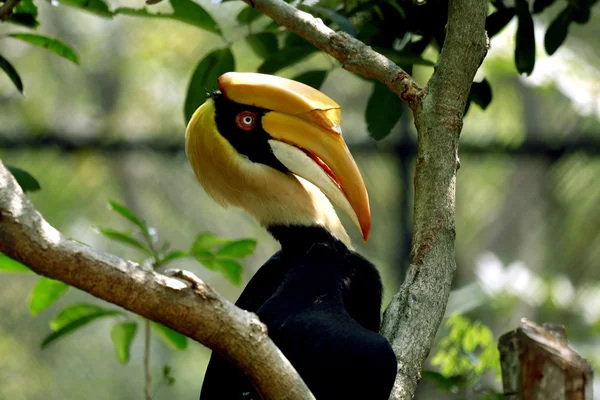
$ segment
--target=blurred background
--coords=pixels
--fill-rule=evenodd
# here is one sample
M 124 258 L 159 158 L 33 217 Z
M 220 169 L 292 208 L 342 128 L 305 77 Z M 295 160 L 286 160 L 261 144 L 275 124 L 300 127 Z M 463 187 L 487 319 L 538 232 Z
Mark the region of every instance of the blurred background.
M 70 44 L 80 56 L 80 67 L 52 54 L 15 41 L 0 40 L 0 50 L 18 69 L 27 87 L 22 97 L 4 74 L 0 74 L 0 157 L 3 162 L 30 171 L 39 181 L 43 189 L 28 196 L 48 221 L 67 236 L 124 258 L 139 259 L 137 252 L 98 234 L 93 228 L 100 225 L 129 230 L 129 226 L 106 206 L 110 199 L 121 202 L 146 219 L 173 247 L 187 248 L 198 233 L 209 232 L 231 238 L 255 238 L 259 244 L 254 254 L 244 259 L 240 286 L 190 260 L 177 261 L 172 265 L 192 271 L 233 302 L 256 270 L 279 248 L 276 242 L 251 218 L 239 210 L 224 210 L 210 200 L 196 181 L 183 150 L 185 123 L 182 110 L 189 79 L 201 57 L 225 44 L 220 37 L 176 21 L 122 16 L 108 20 L 63 6 L 38 3 L 42 32 Z M 515 21 L 494 38 L 476 81 L 485 76 L 493 87 L 494 99 L 486 111 L 472 105 L 466 117 L 459 150 L 461 164 L 457 184 L 457 271 L 447 313 L 460 312 L 489 326 L 496 338 L 517 326 L 520 318 L 565 324 L 571 346 L 600 370 L 600 72 L 600 9 L 596 5 L 589 24 L 572 26 L 566 43 L 550 58 L 539 47 L 535 69 L 529 77 L 518 76 L 513 62 Z M 72 287 L 53 306 L 34 317 L 29 313 L 28 296 L 38 277 L 32 274 L 0 274 L 0 399 L 142 399 L 144 381 L 142 365 L 143 335 L 138 331 L 128 364 L 122 366 L 115 357 L 110 335 L 112 320 L 103 318 L 42 350 L 40 341 L 51 332 L 48 323 L 61 308 L 78 301 L 110 306 Z M 373 220 L 370 242 L 365 245 L 344 216 L 344 221 L 358 251 L 378 266 L 385 285 L 384 309 L 401 284 L 410 252 L 415 131 L 410 115 L 406 112 L 387 138 L 379 142 L 369 138 L 364 115 L 371 84 L 339 68 L 325 54 L 317 53 L 277 74 L 288 78 L 314 68 L 333 69 L 320 89 L 342 105 L 344 135 L 364 177 L 370 195 Z M 190 342 L 186 351 L 174 351 L 154 338 L 151 343 L 152 372 L 158 385 L 163 365 L 171 364 L 175 385 L 160 387 L 153 399 L 197 399 L 210 351 L 199 344 Z M 245 5 L 238 1 L 215 4 L 202 0 L 198 2 L 213 15 L 232 44 L 237 71 L 255 71 L 261 61 L 244 41 L 235 41 L 249 29 L 233 18 Z M 553 8 L 536 21 L 536 42 L 543 43 L 542 29 L 560 8 Z M 425 380 L 416 398 L 449 398 L 429 387 Z M 424 86 L 433 68 L 415 65 L 413 76 Z M 19 27 L 1 24 L 0 34 L 19 31 Z M 111 6 L 141 6 L 131 1 L 111 2 Z M 461 398 L 479 398 L 469 392 Z M 499 389 L 499 380 L 489 383 Z

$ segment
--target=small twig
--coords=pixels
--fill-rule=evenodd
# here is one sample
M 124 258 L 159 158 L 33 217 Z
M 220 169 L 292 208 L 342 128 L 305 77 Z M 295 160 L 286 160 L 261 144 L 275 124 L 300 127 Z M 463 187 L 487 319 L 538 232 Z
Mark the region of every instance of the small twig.
M 150 332 L 150 321 L 145 319 L 145 327 L 144 350 L 144 365 L 145 383 L 145 387 L 144 391 L 146 400 L 152 400 L 151 387 L 151 383 L 152 383 L 150 371 Z
M 0 7 L 0 21 L 7 21 L 11 16 L 13 12 L 13 9 L 19 4 L 21 0 L 8 0 L 1 6 Z

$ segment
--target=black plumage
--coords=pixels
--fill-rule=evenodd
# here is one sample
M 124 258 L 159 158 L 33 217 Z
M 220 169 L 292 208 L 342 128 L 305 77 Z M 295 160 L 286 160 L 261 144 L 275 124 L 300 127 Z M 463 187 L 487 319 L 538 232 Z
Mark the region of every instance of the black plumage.
M 332 235 L 324 227 L 270 226 L 269 230 L 283 247 L 265 263 L 252 278 L 235 304 L 256 314 L 267 326 L 270 337 L 292 363 L 318 400 L 337 399 L 388 399 L 396 375 L 397 363 L 389 342 L 379 334 L 382 286 L 378 271 L 372 264 Z M 205 377 L 200 400 L 222 399 L 241 400 L 260 399 L 243 374 L 213 352 Z

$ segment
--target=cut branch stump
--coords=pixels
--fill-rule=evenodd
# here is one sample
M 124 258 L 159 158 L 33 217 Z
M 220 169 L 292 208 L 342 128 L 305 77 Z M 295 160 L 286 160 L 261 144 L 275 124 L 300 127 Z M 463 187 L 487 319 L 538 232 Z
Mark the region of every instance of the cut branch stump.
M 540 325 L 523 318 L 518 328 L 505 334 L 500 338 L 498 347 L 500 352 L 504 397 L 508 400 L 593 400 L 593 371 L 589 362 L 583 358 L 568 346 L 565 327 L 549 324 Z

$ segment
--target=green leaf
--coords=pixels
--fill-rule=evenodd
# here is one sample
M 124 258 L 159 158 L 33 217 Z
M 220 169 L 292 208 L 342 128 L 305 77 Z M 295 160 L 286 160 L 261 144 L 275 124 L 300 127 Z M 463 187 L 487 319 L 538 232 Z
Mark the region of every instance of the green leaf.
M 203 256 L 195 255 L 194 258 L 206 268 L 214 271 L 218 269 L 218 266 L 216 262 L 216 258 L 210 253 L 204 252 L 206 253 L 201 253 L 206 255 L 207 256 Z
M 447 392 L 451 392 L 455 393 L 457 389 L 467 386 L 467 381 L 464 376 L 458 375 L 454 375 L 446 377 L 438 372 L 430 370 L 422 370 L 422 378 L 431 382 L 435 385 L 437 389 Z
M 58 331 L 79 320 L 87 317 L 99 315 L 100 316 L 123 315 L 122 311 L 105 309 L 96 305 L 85 303 L 76 303 L 78 304 L 73 304 L 65 308 L 52 319 L 49 323 L 50 328 L 54 331 Z
M 515 58 L 515 62 L 518 72 L 522 74 L 530 75 L 534 68 L 536 57 L 535 53 L 536 49 L 534 31 L 534 26 L 532 17 L 529 11 L 527 0 L 516 0 L 516 10 L 518 21 L 518 25 L 516 35 Z
M 380 140 L 386 137 L 391 131 L 391 130 L 399 120 L 403 112 L 403 103 L 398 96 L 389 90 L 386 86 L 379 82 L 375 81 L 373 91 L 368 101 L 366 111 L 366 117 L 367 125 L 370 136 L 376 140 Z
M 23 0 L 18 3 L 8 21 L 12 23 L 18 24 L 24 26 L 35 29 L 39 26 L 39 21 L 37 20 L 38 12 L 37 6 L 33 2 L 33 0 Z
M 187 124 L 196 110 L 205 100 L 207 95 L 206 91 L 217 87 L 217 78 L 227 72 L 235 70 L 235 62 L 233 54 L 229 48 L 224 48 L 212 51 L 201 60 L 195 69 L 190 80 L 184 106 L 184 111 L 185 123 Z
M 0 272 L 33 272 L 29 268 L 17 261 L 9 257 L 4 254 L 0 253 Z
M 555 2 L 555 0 L 534 0 L 533 7 L 533 12 L 534 14 L 538 14 L 544 11 L 544 10 Z
M 214 19 L 202 6 L 191 0 L 169 0 L 173 9 L 173 13 L 151 13 L 148 8 L 135 9 L 131 8 L 119 8 L 115 10 L 115 14 L 123 14 L 133 16 L 137 16 L 155 18 L 164 18 L 177 20 L 191 25 L 209 32 L 217 34 L 221 34 L 220 28 Z
M 38 280 L 31 293 L 30 302 L 30 311 L 33 315 L 37 315 L 41 311 L 49 307 L 62 296 L 68 287 L 68 285 L 60 281 L 59 281 L 43 277 Z
M 161 261 L 163 264 L 178 259 L 188 257 L 190 254 L 187 252 L 179 250 L 175 250 L 168 253 L 162 257 Z
M 216 259 L 214 262 L 219 271 L 223 274 L 223 276 L 233 284 L 238 285 L 241 283 L 242 267 L 240 264 L 235 261 L 227 259 Z
M 219 258 L 242 258 L 247 256 L 251 254 L 255 251 L 257 244 L 256 240 L 252 239 L 241 239 L 229 243 L 219 250 L 216 254 Z
M 172 386 L 176 381 L 176 380 L 171 374 L 171 366 L 167 364 L 165 364 L 163 368 L 163 379 L 165 379 L 168 385 L 168 386 Z
M 111 199 L 109 202 L 111 209 L 119 214 L 123 217 L 139 227 L 143 234 L 147 237 L 151 236 L 150 230 L 145 221 L 142 219 L 136 216 L 133 212 L 123 205 Z
M 187 347 L 187 338 L 183 335 L 161 324 L 151 322 L 151 327 L 154 332 L 157 336 L 160 339 L 168 346 L 175 350 L 185 350 Z
M 131 236 L 130 234 L 106 228 L 98 228 L 98 231 L 105 236 L 111 239 L 122 243 L 140 250 L 149 256 L 153 255 L 152 251 L 143 244 Z
M 572 21 L 582 24 L 589 22 L 591 15 L 591 6 L 598 0 L 588 0 L 590 1 L 582 0 L 575 0 L 570 2 L 570 7 L 572 14 Z
M 546 51 L 548 55 L 553 55 L 555 52 L 562 44 L 566 38 L 569 26 L 573 19 L 572 10 L 568 5 L 554 20 L 547 29 L 544 42 Z
M 250 6 L 248 6 L 243 9 L 242 9 L 238 15 L 237 14 L 236 20 L 240 23 L 250 24 L 251 23 L 260 17 L 262 14 L 254 8 Z
M 326 78 L 329 71 L 323 70 L 313 70 L 315 71 L 310 71 L 302 73 L 291 79 L 308 85 L 318 90 L 322 85 Z
M 485 28 L 487 32 L 489 39 L 497 34 L 514 18 L 516 11 L 514 7 L 510 8 L 505 8 L 501 9 L 489 15 L 486 19 Z
M 340 30 L 344 31 L 352 36 L 356 36 L 357 33 L 355 28 L 351 22 L 344 16 L 335 12 L 335 11 L 323 7 L 317 6 L 312 6 L 311 8 L 321 14 L 327 17 L 339 26 Z
M 266 74 L 273 74 L 283 69 L 299 62 L 308 57 L 318 50 L 314 47 L 292 47 L 288 48 L 285 48 L 271 55 L 258 67 L 258 72 Z
M 190 253 L 195 254 L 206 252 L 215 248 L 231 242 L 231 240 L 229 239 L 216 236 L 209 232 L 205 232 L 198 235 L 197 236 L 190 250 Z
M 100 318 L 117 314 L 119 312 L 111 311 L 104 311 L 88 315 L 75 320 L 57 330 L 49 335 L 42 341 L 41 346 L 42 349 L 46 347 L 58 339 L 63 337 L 79 329 L 93 321 Z
M 288 33 L 285 38 L 284 43 L 284 48 L 296 48 L 301 47 L 307 49 L 314 48 L 314 46 L 309 42 L 305 39 L 298 35 L 290 31 L 288 31 Z
M 7 168 L 15 178 L 17 182 L 20 186 L 24 192 L 33 191 L 37 191 L 41 189 L 41 187 L 39 183 L 31 174 L 24 170 L 13 166 L 8 165 Z
M 278 51 L 278 41 L 276 36 L 274 33 L 264 32 L 248 35 L 245 39 L 251 48 L 258 56 L 263 58 L 267 58 L 274 54 Z
M 19 92 L 23 93 L 23 84 L 19 75 L 15 68 L 4 58 L 0 54 L 0 68 L 7 74 L 9 78 L 17 88 Z
M 108 5 L 102 0 L 60 0 L 60 3 L 77 8 L 79 8 L 101 17 L 108 18 L 112 18 L 113 14 L 109 9 Z
M 128 322 L 126 323 L 121 323 L 115 324 L 111 330 L 111 337 L 116 353 L 118 361 L 122 364 L 126 364 L 130 358 L 130 348 L 137 331 L 137 322 Z
M 79 60 L 77 54 L 69 47 L 67 45 L 56 39 L 36 34 L 22 33 L 15 33 L 9 34 L 7 36 L 29 43 L 29 44 L 43 48 L 69 60 L 76 64 L 79 64 Z
M 392 50 L 379 47 L 374 47 L 374 49 L 384 55 L 395 63 L 401 66 L 411 65 L 415 65 L 434 66 L 435 64 L 434 62 L 423 58 L 420 54 L 418 54 L 408 51 L 399 52 Z
M 471 89 L 471 98 L 474 103 L 478 105 L 485 110 L 488 106 L 492 100 L 492 92 L 491 87 L 487 79 L 484 79 L 480 82 L 473 82 Z

